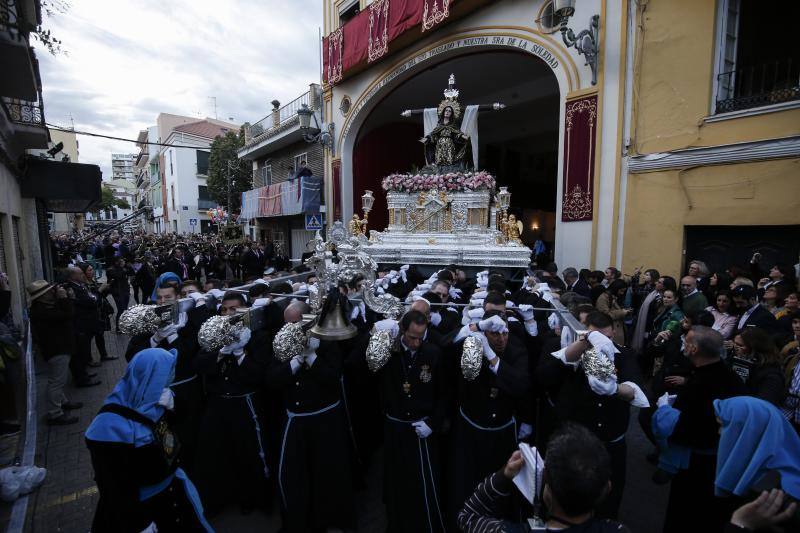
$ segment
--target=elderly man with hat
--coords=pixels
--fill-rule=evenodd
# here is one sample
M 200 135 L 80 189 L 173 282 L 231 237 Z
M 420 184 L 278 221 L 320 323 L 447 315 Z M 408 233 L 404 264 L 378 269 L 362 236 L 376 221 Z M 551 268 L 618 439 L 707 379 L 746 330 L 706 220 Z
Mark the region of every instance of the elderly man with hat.
M 48 377 L 46 400 L 48 408 L 47 419 L 50 425 L 64 425 L 76 423 L 78 418 L 64 412 L 82 407 L 81 402 L 69 402 L 63 391 L 68 375 L 70 358 L 75 349 L 74 316 L 75 312 L 72 301 L 63 287 L 51 284 L 44 280 L 35 280 L 26 287 L 31 302 L 30 315 L 31 328 L 33 339 L 48 367 Z

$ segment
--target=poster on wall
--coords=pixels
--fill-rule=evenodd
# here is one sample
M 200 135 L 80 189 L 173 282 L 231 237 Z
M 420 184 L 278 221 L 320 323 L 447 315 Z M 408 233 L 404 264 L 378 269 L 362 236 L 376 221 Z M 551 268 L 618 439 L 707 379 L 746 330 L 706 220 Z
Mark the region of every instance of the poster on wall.
M 584 221 L 593 220 L 593 208 L 596 124 L 597 120 L 597 94 L 567 101 L 565 111 L 565 127 L 563 177 L 562 222 Z

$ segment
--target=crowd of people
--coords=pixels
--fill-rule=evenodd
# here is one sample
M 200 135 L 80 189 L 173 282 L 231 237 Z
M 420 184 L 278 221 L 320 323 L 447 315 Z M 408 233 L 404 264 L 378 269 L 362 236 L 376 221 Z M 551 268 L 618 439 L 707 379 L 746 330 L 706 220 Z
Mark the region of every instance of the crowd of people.
M 519 281 L 494 268 L 470 276 L 456 265 L 442 265 L 427 276 L 414 266 L 380 265 L 376 289 L 405 301 L 405 313 L 396 320 L 382 317 L 363 304 L 364 279 L 348 279 L 326 296 L 339 304 L 358 335 L 336 342 L 311 338 L 288 360 L 279 359 L 273 345 L 285 324 L 302 322 L 310 310 L 306 298 L 318 289 L 315 273 L 277 258 L 274 247 L 251 243 L 230 251 L 211 242 L 187 242 L 185 237 L 142 235 L 109 239 L 108 246 L 56 243 L 66 264 L 63 283 L 34 282 L 29 288 L 34 337 L 48 365 L 48 417 L 55 425 L 75 422 L 68 412 L 81 406 L 63 396 L 68 368 L 78 386 L 93 386 L 91 343 L 94 338 L 101 360 L 110 358 L 102 343 L 103 334 L 128 306 L 131 291 L 136 302 L 166 305 L 191 298 L 195 305 L 151 334 L 131 336 L 127 351 L 128 369 L 85 434 L 100 495 L 92 531 L 211 530 L 208 520 L 232 504 L 246 514 L 278 504 L 285 532 L 356 530 L 355 497 L 369 465 L 382 457 L 383 498 L 389 532 L 627 531 L 617 519 L 626 484 L 631 407 L 638 407 L 638 424 L 652 444 L 653 483 L 670 485 L 664 531 L 753 531 L 800 528 L 796 502 L 800 497 L 800 318 L 795 268 L 762 264 L 757 253 L 746 267 L 711 273 L 701 261 L 692 261 L 680 279 L 637 268 L 629 277 L 612 267 L 602 271 L 532 267 Z M 237 314 L 258 307 L 265 318 L 257 329 L 241 328 L 234 341 L 215 351 L 205 351 L 197 340 L 200 327 L 213 316 Z M 475 377 L 461 371 L 462 352 L 479 345 L 483 360 Z M 376 359 L 373 345 L 379 333 L 390 338 L 390 358 Z M 105 283 L 97 283 L 99 268 L 105 268 Z

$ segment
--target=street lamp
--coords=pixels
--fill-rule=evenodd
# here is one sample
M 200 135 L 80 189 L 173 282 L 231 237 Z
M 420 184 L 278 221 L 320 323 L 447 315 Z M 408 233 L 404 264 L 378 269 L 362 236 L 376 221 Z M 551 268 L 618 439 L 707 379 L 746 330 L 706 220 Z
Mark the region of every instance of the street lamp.
M 592 74 L 592 79 L 591 84 L 596 86 L 597 80 L 597 73 L 599 53 L 599 15 L 593 15 L 590 20 L 590 27 L 581 31 L 576 35 L 573 30 L 567 27 L 568 19 L 574 14 L 575 8 L 575 0 L 554 0 L 554 14 L 561 18 L 560 27 L 563 41 L 567 47 L 575 47 L 579 54 L 584 55 L 586 59 L 586 65 L 590 66 Z
M 335 126 L 332 122 L 324 126 L 325 132 L 321 127 L 313 110 L 310 109 L 307 104 L 303 103 L 297 113 L 299 118 L 300 128 L 304 140 L 308 143 L 319 143 L 330 150 L 333 155 L 334 152 L 334 136 Z M 314 126 L 311 126 L 311 120 L 313 116 Z
M 501 209 L 504 213 L 509 209 L 510 203 L 511 194 L 506 186 L 502 186 L 497 194 L 497 198 Z
M 368 215 L 372 208 L 375 200 L 371 190 L 366 190 L 364 194 L 361 196 L 362 204 L 362 208 L 364 215 L 362 222 L 362 233 L 367 235 Z

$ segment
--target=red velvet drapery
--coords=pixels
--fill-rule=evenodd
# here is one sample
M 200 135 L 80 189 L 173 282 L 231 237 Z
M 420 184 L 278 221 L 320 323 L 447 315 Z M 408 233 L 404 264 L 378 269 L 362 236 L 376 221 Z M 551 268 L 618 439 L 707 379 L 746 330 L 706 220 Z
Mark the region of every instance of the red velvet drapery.
M 593 191 L 595 156 L 595 145 L 597 118 L 597 94 L 567 101 L 565 111 L 565 123 L 562 222 L 593 220 Z
M 424 155 L 422 147 L 418 140 L 422 135 L 420 125 L 404 122 L 384 125 L 369 132 L 357 141 L 353 154 L 353 205 L 356 212 L 361 213 L 361 196 L 366 189 L 372 190 L 375 201 L 369 217 L 369 229 L 383 230 L 388 223 L 388 217 L 385 193 L 380 185 L 384 176 L 397 172 L 410 172 L 413 166 L 420 168 L 424 166 Z

